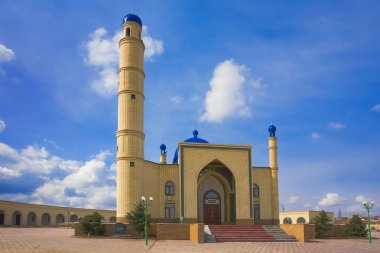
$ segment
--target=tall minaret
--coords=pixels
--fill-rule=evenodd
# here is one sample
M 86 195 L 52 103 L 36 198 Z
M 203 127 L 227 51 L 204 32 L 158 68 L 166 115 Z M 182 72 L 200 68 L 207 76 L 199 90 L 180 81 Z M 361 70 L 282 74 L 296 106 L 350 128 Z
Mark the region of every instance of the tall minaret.
M 144 80 L 145 76 L 144 69 L 144 53 L 145 47 L 141 39 L 142 23 L 139 17 L 133 14 L 127 14 L 123 20 L 123 36 L 119 42 L 120 56 L 118 94 L 118 129 L 116 133 L 117 141 L 117 220 L 121 222 L 125 221 L 126 212 L 132 211 L 141 194 L 141 189 L 137 179 L 139 178 L 142 172 L 144 161 L 144 141 L 145 137 L 144 130 Z
M 277 155 L 277 137 L 275 136 L 276 128 L 274 125 L 270 125 L 268 129 L 270 136 L 268 139 L 269 143 L 269 163 L 271 171 L 272 191 L 271 190 L 272 199 L 271 197 L 272 205 L 272 216 L 273 224 L 279 224 L 279 201 L 278 180 L 278 165 L 277 160 L 278 162 Z

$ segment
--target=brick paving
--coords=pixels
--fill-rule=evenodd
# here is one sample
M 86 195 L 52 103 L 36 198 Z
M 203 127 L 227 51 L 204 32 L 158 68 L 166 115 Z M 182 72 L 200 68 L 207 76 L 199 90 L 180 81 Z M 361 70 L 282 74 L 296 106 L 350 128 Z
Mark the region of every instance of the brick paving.
M 233 242 L 221 243 L 195 244 L 189 241 L 158 241 L 150 240 L 146 247 L 143 240 L 122 239 L 109 237 L 99 238 L 81 238 L 73 237 L 73 229 L 43 228 L 0 228 L 0 253 L 39 252 L 53 253 L 74 252 L 110 252 L 114 253 L 125 252 L 153 252 L 161 253 L 173 252 L 180 253 L 216 252 L 220 253 L 229 252 L 249 252 L 272 253 L 344 253 L 380 253 L 380 239 L 374 239 L 370 246 L 366 239 L 347 239 L 337 240 L 333 239 L 323 240 L 315 240 L 310 243 L 278 242 Z M 380 233 L 375 233 L 374 237 L 380 237 Z

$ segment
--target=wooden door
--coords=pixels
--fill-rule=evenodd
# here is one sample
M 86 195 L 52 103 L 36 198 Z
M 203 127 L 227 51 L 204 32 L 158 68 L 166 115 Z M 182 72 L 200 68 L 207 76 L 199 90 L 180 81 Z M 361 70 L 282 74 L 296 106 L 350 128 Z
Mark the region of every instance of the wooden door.
M 219 193 L 213 190 L 209 190 L 211 191 L 206 192 L 203 199 L 203 203 L 204 223 L 207 224 L 221 224 L 221 201 Z

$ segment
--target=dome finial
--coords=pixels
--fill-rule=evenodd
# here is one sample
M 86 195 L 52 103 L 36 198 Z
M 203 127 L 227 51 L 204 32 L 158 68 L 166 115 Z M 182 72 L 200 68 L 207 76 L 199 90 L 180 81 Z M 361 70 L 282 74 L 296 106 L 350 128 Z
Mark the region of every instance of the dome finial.
M 166 154 L 166 148 L 165 144 L 161 144 L 160 146 L 161 154 Z
M 271 137 L 275 137 L 276 128 L 271 122 L 271 124 L 268 129 L 269 133 L 270 138 Z
M 197 137 L 198 135 L 198 131 L 195 129 L 193 132 L 194 139 L 195 138 L 199 138 Z

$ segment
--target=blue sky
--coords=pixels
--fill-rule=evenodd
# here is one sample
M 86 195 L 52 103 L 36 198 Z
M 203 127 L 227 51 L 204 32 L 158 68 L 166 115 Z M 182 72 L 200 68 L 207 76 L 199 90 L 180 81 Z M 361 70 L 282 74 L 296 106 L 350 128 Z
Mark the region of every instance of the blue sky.
M 145 158 L 158 162 L 161 142 L 166 144 L 170 160 L 179 141 L 190 138 L 196 122 L 200 137 L 214 143 L 253 144 L 253 166 L 268 166 L 267 129 L 271 122 L 276 125 L 279 145 L 280 207 L 286 210 L 323 209 L 337 212 L 340 208 L 343 215 L 363 212 L 360 202 L 373 199 L 377 203 L 374 211 L 380 215 L 380 134 L 377 130 L 380 126 L 380 21 L 378 1 L 293 1 L 119 1 L 40 1 L 4 1 L 0 2 L 0 130 L 0 199 L 39 203 L 104 208 L 115 208 L 115 133 L 117 125 L 117 98 L 115 94 L 117 62 L 117 43 L 123 15 L 132 12 L 140 16 L 144 25 L 145 59 Z

